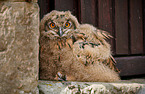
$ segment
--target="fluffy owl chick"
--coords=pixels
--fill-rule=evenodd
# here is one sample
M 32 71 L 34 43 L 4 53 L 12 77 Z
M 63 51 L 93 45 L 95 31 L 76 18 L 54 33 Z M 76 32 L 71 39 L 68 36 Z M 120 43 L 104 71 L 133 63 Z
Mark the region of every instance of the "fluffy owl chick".
M 110 34 L 104 31 L 98 29 L 88 24 L 79 24 L 75 16 L 74 16 L 68 11 L 64 12 L 54 10 L 46 15 L 44 17 L 41 21 L 40 28 L 40 67 L 39 72 L 40 79 L 51 80 L 60 80 L 81 81 L 101 81 L 110 82 L 119 80 L 118 70 L 115 66 L 115 61 L 111 55 L 110 46 L 106 41 L 105 39 L 107 39 L 112 38 Z

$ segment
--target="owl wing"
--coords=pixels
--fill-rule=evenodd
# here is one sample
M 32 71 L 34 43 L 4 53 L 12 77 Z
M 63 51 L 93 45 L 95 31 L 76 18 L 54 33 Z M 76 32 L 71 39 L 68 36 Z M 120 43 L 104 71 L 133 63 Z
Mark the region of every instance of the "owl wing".
M 109 39 L 114 37 L 110 35 L 111 34 L 103 30 L 99 29 L 98 29 L 94 31 L 94 33 L 96 36 L 96 38 L 105 39 L 103 40 Z M 113 70 L 117 72 L 120 72 L 116 66 L 114 65 L 116 65 L 116 61 L 111 54 L 108 58 L 108 59 L 103 60 L 103 63 L 107 65 Z
M 96 37 L 104 39 L 109 39 L 114 37 L 110 35 L 111 34 L 103 30 L 99 29 L 98 29 L 93 32 L 96 36 Z
M 86 39 L 84 40 L 79 40 L 74 43 L 73 51 L 79 61 L 86 66 L 90 64 L 96 63 L 96 62 L 105 64 L 106 65 L 110 67 L 110 69 L 115 70 L 113 71 L 119 72 L 119 71 L 116 67 L 115 65 L 116 63 L 115 59 L 112 57 L 111 52 L 110 46 L 107 42 L 106 39 L 109 39 L 113 37 L 107 32 L 99 29 L 97 29 L 94 27 L 90 25 L 86 24 L 87 25 L 83 25 L 80 29 L 80 34 L 83 34 Z M 87 35 L 87 39 L 86 37 Z M 82 39 L 84 39 L 83 37 Z
M 109 68 L 117 72 L 121 72 L 119 70 L 115 65 L 116 65 L 116 61 L 115 60 L 112 56 L 112 54 L 109 58 L 104 60 L 103 63 L 108 66 L 109 66 Z

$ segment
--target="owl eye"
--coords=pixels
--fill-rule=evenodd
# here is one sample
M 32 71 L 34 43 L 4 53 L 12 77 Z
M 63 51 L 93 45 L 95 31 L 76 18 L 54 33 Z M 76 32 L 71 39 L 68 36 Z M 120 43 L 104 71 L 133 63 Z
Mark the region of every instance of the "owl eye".
M 71 23 L 70 22 L 66 22 L 65 24 L 65 28 L 66 26 L 67 28 L 71 26 Z
M 53 22 L 52 21 L 49 25 L 49 27 L 53 29 L 54 27 L 55 29 L 55 23 Z

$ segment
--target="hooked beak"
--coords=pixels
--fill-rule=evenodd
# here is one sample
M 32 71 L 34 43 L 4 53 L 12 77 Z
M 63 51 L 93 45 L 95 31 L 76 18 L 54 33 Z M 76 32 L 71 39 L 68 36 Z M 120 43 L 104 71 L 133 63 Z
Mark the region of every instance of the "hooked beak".
M 60 37 L 63 35 L 63 32 L 61 27 L 59 27 L 58 34 Z

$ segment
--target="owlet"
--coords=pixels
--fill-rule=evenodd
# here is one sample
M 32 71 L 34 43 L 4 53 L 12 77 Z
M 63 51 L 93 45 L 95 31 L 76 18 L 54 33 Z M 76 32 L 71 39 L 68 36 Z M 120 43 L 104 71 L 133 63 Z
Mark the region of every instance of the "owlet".
M 112 56 L 111 53 L 110 46 L 107 42 L 106 39 L 108 39 L 112 37 L 110 34 L 102 30 L 100 30 L 93 26 L 89 24 L 80 24 L 76 18 L 76 17 L 71 14 L 70 11 L 58 11 L 54 10 L 46 15 L 44 17 L 41 21 L 40 28 L 40 70 L 39 68 L 40 79 L 47 80 L 58 80 L 79 81 L 99 81 L 108 82 L 117 81 L 120 79 L 118 74 L 118 70 L 115 66 L 115 61 Z

